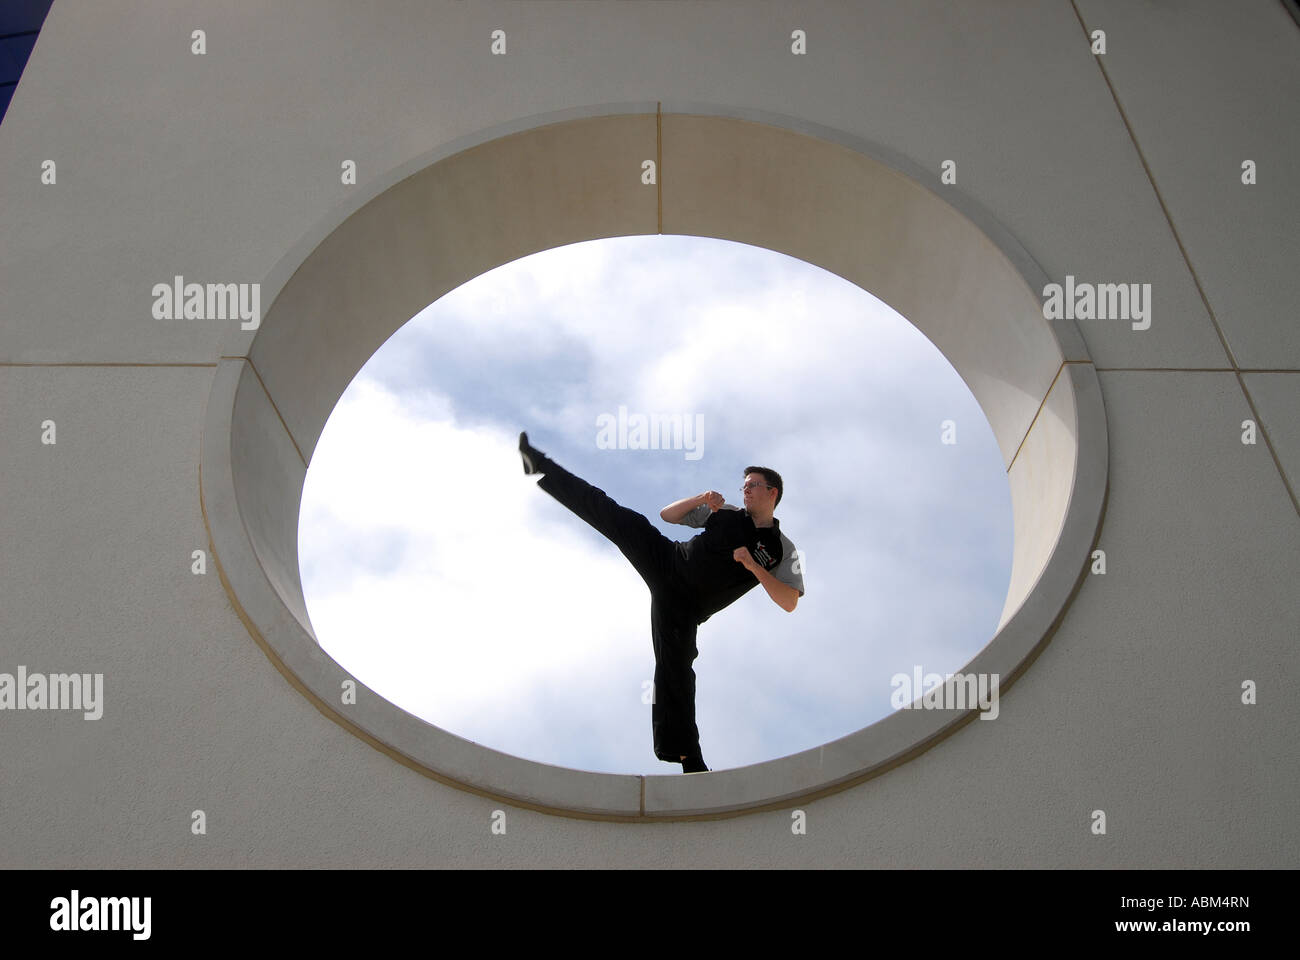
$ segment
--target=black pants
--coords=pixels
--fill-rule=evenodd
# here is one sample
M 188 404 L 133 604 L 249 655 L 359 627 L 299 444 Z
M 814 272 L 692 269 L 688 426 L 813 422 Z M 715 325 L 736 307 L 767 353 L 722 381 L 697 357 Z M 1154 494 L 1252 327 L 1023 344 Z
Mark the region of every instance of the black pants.
M 698 655 L 696 636 L 698 623 L 695 605 L 677 570 L 676 544 L 661 533 L 645 516 L 615 502 L 605 492 L 548 460 L 537 485 L 614 543 L 642 577 L 651 591 L 651 620 L 652 642 L 656 661 L 652 713 L 653 752 L 661 760 L 677 763 L 683 755 L 691 758 L 700 751 L 698 729 L 695 722 L 696 675 L 691 665 Z

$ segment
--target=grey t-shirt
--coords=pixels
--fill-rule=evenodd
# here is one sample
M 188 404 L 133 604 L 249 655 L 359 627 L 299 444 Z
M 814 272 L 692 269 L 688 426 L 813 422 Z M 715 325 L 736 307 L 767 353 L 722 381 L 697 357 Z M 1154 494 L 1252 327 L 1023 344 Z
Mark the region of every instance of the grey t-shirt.
M 804 595 L 805 589 L 802 571 L 803 565 L 794 545 L 786 535 L 778 529 L 782 550 L 782 558 L 779 564 L 771 571 L 773 576 L 782 582 L 798 590 L 800 597 Z M 704 528 L 712 511 L 707 504 L 701 504 L 684 515 L 679 523 L 696 528 Z M 720 510 L 744 510 L 740 506 L 724 503 Z

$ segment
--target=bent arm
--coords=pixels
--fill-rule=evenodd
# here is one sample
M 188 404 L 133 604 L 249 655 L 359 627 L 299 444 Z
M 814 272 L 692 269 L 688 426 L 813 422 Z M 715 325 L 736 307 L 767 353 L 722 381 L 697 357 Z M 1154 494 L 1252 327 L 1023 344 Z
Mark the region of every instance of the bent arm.
M 661 510 L 661 518 L 665 521 L 671 523 L 679 523 L 686 514 L 697 507 L 705 503 L 705 493 L 693 497 L 685 498 L 668 505 Z
M 799 598 L 799 592 L 796 588 L 785 583 L 775 577 L 768 571 L 759 566 L 755 565 L 751 571 L 763 586 L 774 602 L 787 612 L 794 612 Z

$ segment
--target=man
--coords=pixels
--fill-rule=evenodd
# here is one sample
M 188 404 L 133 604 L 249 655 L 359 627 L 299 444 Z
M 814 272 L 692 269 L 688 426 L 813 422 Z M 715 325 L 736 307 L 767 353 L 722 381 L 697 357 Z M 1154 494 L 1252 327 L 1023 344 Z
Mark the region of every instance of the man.
M 668 763 L 682 762 L 684 773 L 705 772 L 695 720 L 695 674 L 691 665 L 698 655 L 696 639 L 698 625 L 761 583 L 773 602 L 792 613 L 804 591 L 802 567 L 793 543 L 781 532 L 772 512 L 784 493 L 780 475 L 768 467 L 746 466 L 743 485 L 744 508 L 726 503 L 721 493 L 710 491 L 675 502 L 660 511 L 663 520 L 705 529 L 687 543 L 669 540 L 643 515 L 620 505 L 602 491 L 556 464 L 529 443 L 525 432 L 518 443 L 526 474 L 543 474 L 537 485 L 613 542 L 636 569 L 651 590 L 652 641 L 656 660 L 652 725 L 655 756 Z

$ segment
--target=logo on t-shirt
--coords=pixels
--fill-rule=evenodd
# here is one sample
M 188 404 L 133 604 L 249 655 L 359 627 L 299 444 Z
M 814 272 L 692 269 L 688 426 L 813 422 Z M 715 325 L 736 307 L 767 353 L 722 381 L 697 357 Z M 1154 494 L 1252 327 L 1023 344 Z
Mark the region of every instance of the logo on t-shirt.
M 774 556 L 769 552 L 762 540 L 756 542 L 755 547 L 752 552 L 759 563 L 766 569 L 770 568 L 776 561 Z

